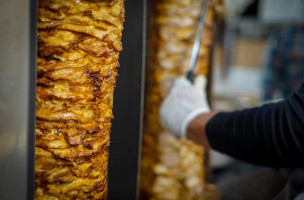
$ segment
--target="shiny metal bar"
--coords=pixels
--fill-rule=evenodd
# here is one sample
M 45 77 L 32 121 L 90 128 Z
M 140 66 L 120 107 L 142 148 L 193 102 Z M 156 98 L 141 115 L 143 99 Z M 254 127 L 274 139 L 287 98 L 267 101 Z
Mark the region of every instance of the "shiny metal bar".
M 36 51 L 36 1 L 24 0 L 1 0 L 0 13 L 0 95 L 0 200 L 18 200 L 33 199 L 34 191 L 34 170 L 35 112 Z

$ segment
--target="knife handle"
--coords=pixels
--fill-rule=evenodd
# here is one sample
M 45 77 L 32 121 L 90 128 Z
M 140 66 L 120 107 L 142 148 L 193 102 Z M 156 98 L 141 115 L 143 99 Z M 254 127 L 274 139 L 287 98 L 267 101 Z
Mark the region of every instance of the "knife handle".
M 194 72 L 191 70 L 190 69 L 187 73 L 187 77 L 186 75 L 187 80 L 189 80 L 193 85 L 194 79 Z

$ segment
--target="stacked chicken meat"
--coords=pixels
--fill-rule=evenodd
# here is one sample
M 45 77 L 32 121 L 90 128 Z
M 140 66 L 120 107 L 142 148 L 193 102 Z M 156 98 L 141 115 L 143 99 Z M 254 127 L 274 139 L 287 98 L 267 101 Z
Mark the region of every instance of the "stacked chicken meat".
M 205 166 L 205 151 L 202 147 L 191 142 L 177 138 L 162 128 L 159 121 L 159 109 L 162 101 L 168 92 L 174 79 L 180 76 L 185 76 L 187 69 L 188 69 L 194 41 L 196 35 L 200 14 L 204 4 L 204 0 L 158 0 L 153 3 L 152 8 L 153 18 L 149 34 L 147 66 L 146 89 L 144 119 L 144 131 L 142 149 L 140 192 L 140 199 L 167 200 L 197 200 L 212 199 L 215 194 L 213 186 L 206 183 Z M 214 20 L 215 14 L 214 7 L 216 2 L 211 0 L 208 12 L 196 69 L 196 74 L 200 74 L 207 75 L 210 59 L 211 48 L 213 40 L 214 28 Z
M 35 174 L 35 199 L 40 200 L 107 199 L 107 169 L 109 138 L 111 125 L 113 100 L 113 93 L 116 80 L 119 53 L 122 49 L 121 44 L 121 34 L 124 17 L 124 0 L 39 0 L 38 11 L 38 55 L 37 62 L 36 139 Z

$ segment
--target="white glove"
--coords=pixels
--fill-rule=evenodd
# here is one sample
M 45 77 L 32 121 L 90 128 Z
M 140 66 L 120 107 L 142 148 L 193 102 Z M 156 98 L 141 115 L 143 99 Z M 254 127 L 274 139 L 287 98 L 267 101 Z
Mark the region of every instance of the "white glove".
M 163 127 L 177 136 L 182 138 L 186 138 L 187 128 L 191 121 L 201 114 L 210 111 L 210 109 L 207 101 L 205 89 L 206 85 L 206 78 L 203 76 L 198 76 L 195 80 L 193 86 L 186 78 L 180 78 L 175 81 L 168 95 L 165 99 L 160 109 L 160 121 Z

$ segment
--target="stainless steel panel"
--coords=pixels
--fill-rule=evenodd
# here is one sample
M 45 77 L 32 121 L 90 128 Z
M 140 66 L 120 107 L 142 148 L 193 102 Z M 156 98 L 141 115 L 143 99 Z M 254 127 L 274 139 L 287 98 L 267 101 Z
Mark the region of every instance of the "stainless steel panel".
M 36 17 L 36 5 L 35 1 L 25 0 L 0 0 L 0 96 L 0 200 L 14 200 L 33 199 L 34 177 L 34 145 L 35 107 L 35 84 L 36 64 L 35 57 L 36 51 L 35 47 L 36 37 L 36 27 L 35 23 Z

